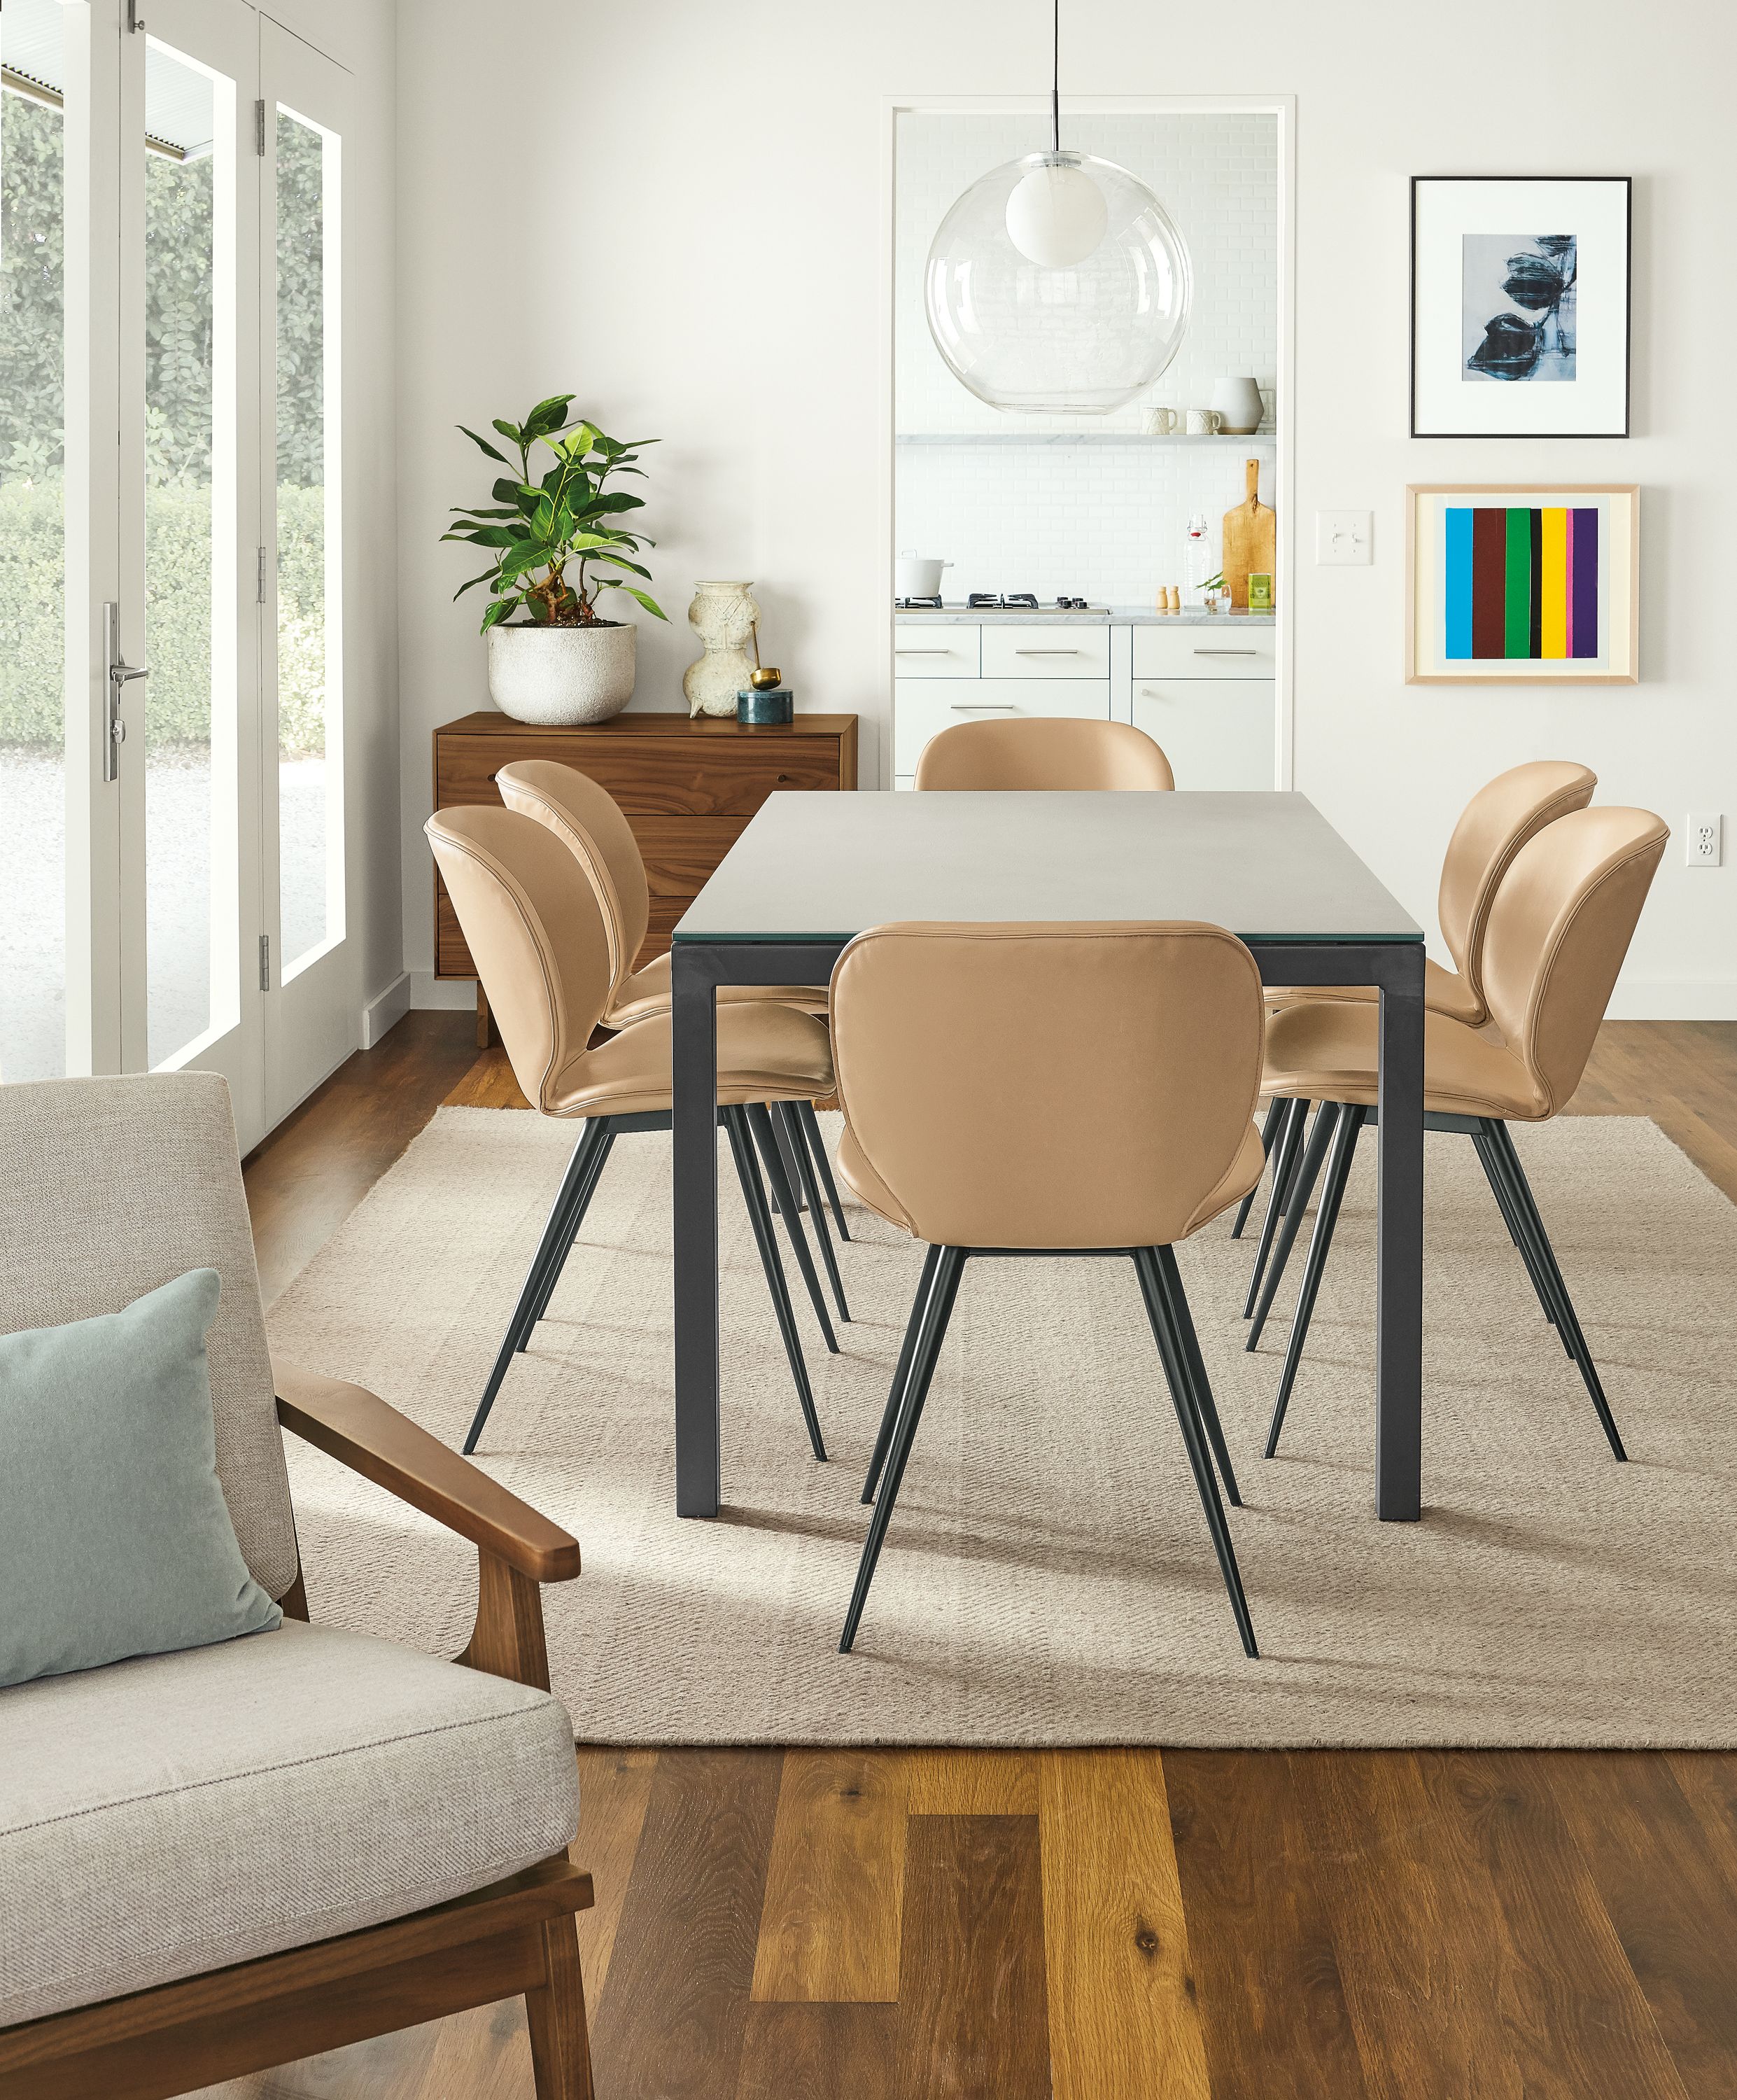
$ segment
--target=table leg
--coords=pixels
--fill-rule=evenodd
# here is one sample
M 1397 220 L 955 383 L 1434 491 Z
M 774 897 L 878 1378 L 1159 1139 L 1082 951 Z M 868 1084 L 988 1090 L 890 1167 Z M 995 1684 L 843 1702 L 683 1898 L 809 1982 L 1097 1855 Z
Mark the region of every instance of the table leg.
M 677 1511 L 679 1516 L 716 1517 L 721 1503 L 720 1359 L 716 1169 L 716 987 L 703 954 L 692 946 L 677 945 L 672 954 L 672 1057 L 673 1186 L 674 1348 Z
M 1424 953 L 1421 945 L 1389 947 L 1382 955 L 1380 986 L 1377 1365 L 1375 1462 L 1377 1515 L 1382 1520 L 1417 1520 L 1421 1513 L 1422 1359 L 1423 1210 Z

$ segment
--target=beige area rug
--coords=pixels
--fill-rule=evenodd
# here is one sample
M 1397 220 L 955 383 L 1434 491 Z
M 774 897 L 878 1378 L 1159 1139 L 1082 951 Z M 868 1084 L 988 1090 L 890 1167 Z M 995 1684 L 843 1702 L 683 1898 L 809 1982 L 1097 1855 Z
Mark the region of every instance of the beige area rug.
M 1259 1457 L 1287 1326 L 1248 1356 L 1239 1315 L 1250 1253 L 1219 1220 L 1179 1255 L 1248 1506 L 1232 1521 L 1263 1659 L 1241 1654 L 1129 1263 L 985 1260 L 970 1265 L 854 1656 L 835 1652 L 867 1515 L 857 1498 L 921 1255 L 857 1206 L 842 1261 L 854 1318 L 831 1360 L 800 1306 L 831 1463 L 812 1462 L 727 1155 L 722 1158 L 725 1515 L 710 1523 L 673 1515 L 668 1137 L 621 1140 L 547 1320 L 506 1381 L 478 1454 L 488 1470 L 581 1540 L 584 1576 L 544 1592 L 552 1675 L 581 1740 L 634 1743 L 1733 1745 L 1737 1733 L 1737 1211 L 1647 1120 L 1580 1118 L 1516 1134 L 1633 1458 L 1612 1462 L 1580 1381 L 1540 1315 L 1466 1140 L 1429 1138 L 1425 1521 L 1379 1525 L 1371 1501 L 1373 1141 L 1363 1145 L 1279 1458 Z M 521 1112 L 445 1109 L 283 1296 L 271 1321 L 281 1353 L 369 1386 L 454 1445 L 461 1441 L 571 1142 L 571 1132 Z M 315 1615 L 456 1653 L 474 1610 L 474 1556 L 445 1533 L 291 1439 L 300 1534 Z

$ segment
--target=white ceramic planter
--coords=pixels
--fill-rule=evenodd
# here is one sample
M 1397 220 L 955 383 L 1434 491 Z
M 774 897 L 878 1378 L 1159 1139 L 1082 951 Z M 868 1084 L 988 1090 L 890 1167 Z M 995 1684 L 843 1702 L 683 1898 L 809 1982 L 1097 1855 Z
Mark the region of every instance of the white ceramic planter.
M 504 624 L 488 630 L 488 686 L 496 705 L 515 719 L 540 725 L 572 726 L 605 721 L 624 710 L 632 696 L 635 684 L 637 629 L 632 623 L 558 626 Z

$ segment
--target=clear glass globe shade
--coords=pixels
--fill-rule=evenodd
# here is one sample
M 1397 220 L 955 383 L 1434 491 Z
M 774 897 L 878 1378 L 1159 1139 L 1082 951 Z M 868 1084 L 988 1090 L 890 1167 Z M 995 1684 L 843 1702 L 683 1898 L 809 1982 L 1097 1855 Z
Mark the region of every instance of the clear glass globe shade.
M 959 197 L 937 229 L 925 267 L 924 304 L 930 332 L 942 360 L 968 391 L 997 409 L 1015 412 L 1104 414 L 1126 404 L 1158 377 L 1174 359 L 1186 332 L 1193 288 L 1187 247 L 1157 197 L 1129 170 L 1092 156 L 1070 152 L 1033 155 L 991 170 Z M 1022 251 L 1011 232 L 1013 193 L 1032 175 L 1054 170 L 1060 162 L 1090 184 L 1104 206 L 1104 232 L 1089 251 L 1071 264 L 1047 265 Z
M 1030 170 L 1015 184 L 1006 205 L 1007 232 L 1016 249 L 1029 261 L 1047 267 L 1069 267 L 1086 260 L 1100 244 L 1108 229 L 1108 208 L 1101 192 L 1082 170 L 1057 155 Z

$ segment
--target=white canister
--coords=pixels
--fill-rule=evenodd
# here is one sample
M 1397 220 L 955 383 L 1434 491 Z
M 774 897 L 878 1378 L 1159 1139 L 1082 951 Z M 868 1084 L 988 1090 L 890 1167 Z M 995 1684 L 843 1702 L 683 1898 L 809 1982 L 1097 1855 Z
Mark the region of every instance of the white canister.
M 1232 435 L 1250 435 L 1258 430 L 1264 408 L 1258 384 L 1252 376 L 1220 377 L 1215 384 L 1210 405 L 1219 412 L 1223 431 Z
M 895 595 L 900 598 L 937 598 L 941 594 L 943 571 L 954 564 L 937 558 L 918 558 L 912 550 L 905 550 L 897 557 L 895 566 Z

